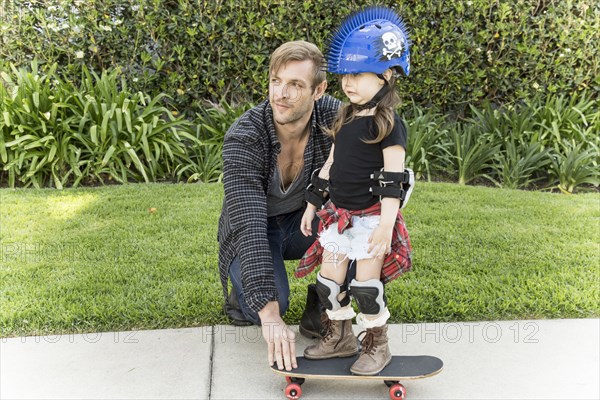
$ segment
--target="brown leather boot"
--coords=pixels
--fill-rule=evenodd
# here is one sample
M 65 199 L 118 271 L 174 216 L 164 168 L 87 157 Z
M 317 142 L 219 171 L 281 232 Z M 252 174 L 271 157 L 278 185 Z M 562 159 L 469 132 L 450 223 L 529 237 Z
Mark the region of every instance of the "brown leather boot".
M 356 375 L 375 375 L 382 371 L 391 361 L 392 357 L 388 346 L 387 325 L 381 327 L 369 328 L 360 333 L 365 334 L 361 342 L 362 348 L 361 354 L 351 368 L 351 372 Z
M 352 330 L 352 319 L 342 320 L 330 320 L 324 311 L 321 316 L 321 320 L 324 331 L 324 336 L 318 344 L 307 347 L 304 351 L 304 356 L 308 359 L 324 359 L 340 357 L 349 357 L 358 353 L 358 346 L 357 339 Z

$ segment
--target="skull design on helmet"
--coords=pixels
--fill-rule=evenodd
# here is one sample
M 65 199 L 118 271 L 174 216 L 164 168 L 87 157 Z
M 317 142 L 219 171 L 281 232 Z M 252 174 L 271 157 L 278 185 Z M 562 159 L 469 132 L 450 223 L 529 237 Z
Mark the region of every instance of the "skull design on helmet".
M 403 44 L 401 39 L 395 33 L 391 32 L 385 32 L 381 37 L 384 45 L 383 54 L 385 57 L 386 55 L 389 61 L 393 56 L 400 57 L 402 53 Z

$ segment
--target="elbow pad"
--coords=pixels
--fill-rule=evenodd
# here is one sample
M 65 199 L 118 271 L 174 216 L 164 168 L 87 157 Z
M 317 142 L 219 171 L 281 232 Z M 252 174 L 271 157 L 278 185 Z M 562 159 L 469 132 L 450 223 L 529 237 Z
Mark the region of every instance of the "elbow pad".
M 410 169 L 406 168 L 403 172 L 398 172 L 376 171 L 369 177 L 379 185 L 373 185 L 370 189 L 374 196 L 379 196 L 380 198 L 387 197 L 397 198 L 400 199 L 400 208 L 404 208 L 408 201 L 414 187 L 414 172 Z
M 328 198 L 328 180 L 323 179 L 318 176 L 320 169 L 316 169 L 318 170 L 313 171 L 310 182 L 306 189 L 305 196 L 305 200 L 320 209 Z

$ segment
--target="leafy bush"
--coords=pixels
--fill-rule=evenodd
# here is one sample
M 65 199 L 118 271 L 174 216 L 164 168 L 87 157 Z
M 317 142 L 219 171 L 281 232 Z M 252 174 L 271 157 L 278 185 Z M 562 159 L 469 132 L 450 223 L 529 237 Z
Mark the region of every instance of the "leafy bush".
M 536 133 L 537 126 L 535 120 L 531 118 L 537 109 L 528 105 L 495 109 L 489 105 L 480 110 L 471 107 L 472 116 L 469 120 L 478 129 L 478 135 L 488 137 L 500 144 L 499 152 L 494 155 L 488 178 L 500 187 L 516 189 L 530 187 L 537 181 L 545 177 L 541 173 L 550 162 L 549 150 L 540 142 Z
M 475 125 L 462 123 L 458 123 L 449 131 L 450 143 L 447 152 L 446 165 L 451 166 L 457 177 L 458 183 L 464 185 L 478 178 L 485 178 L 489 179 L 489 175 L 485 172 L 491 167 L 491 162 L 494 156 L 498 153 L 500 146 L 490 137 L 478 137 Z
M 251 102 L 234 107 L 226 102 L 201 108 L 194 118 L 189 120 L 162 105 L 163 94 L 155 97 L 130 90 L 120 70 L 106 71 L 99 76 L 83 67 L 79 85 L 60 78 L 54 67 L 42 74 L 34 61 L 30 71 L 14 68 L 1 75 L 0 94 L 0 184 L 12 186 L 59 187 L 112 182 L 198 181 L 203 182 L 220 181 L 222 172 L 221 150 L 224 134 L 235 119 L 251 107 Z M 582 188 L 599 185 L 600 112 L 599 101 L 586 92 L 569 97 L 551 95 L 546 99 L 538 98 L 500 108 L 489 105 L 479 108 L 471 106 L 471 117 L 455 120 L 435 109 L 406 104 L 399 111 L 407 122 L 409 137 L 406 161 L 420 179 L 451 179 L 461 184 L 491 182 L 500 187 L 534 189 L 558 189 L 570 193 Z
M 513 135 L 509 141 L 505 142 L 503 148 L 492 166 L 497 180 L 492 179 L 498 186 L 511 189 L 520 189 L 530 187 L 536 182 L 544 178 L 544 176 L 540 174 L 550 162 L 549 150 L 544 148 L 540 143 L 526 143 Z
M 407 164 L 421 177 L 450 178 L 460 183 L 479 182 L 483 179 L 492 182 L 499 187 L 525 189 L 556 188 L 569 193 L 586 185 L 598 187 L 598 178 L 600 150 L 600 112 L 599 101 L 585 91 L 572 96 L 548 96 L 545 100 L 539 97 L 516 104 L 498 108 L 488 104 L 480 108 L 470 106 L 470 117 L 463 120 L 453 120 L 431 108 L 423 108 L 416 105 L 404 106 L 401 112 L 408 122 L 409 138 L 407 153 Z
M 226 132 L 236 119 L 254 105 L 246 104 L 236 108 L 224 102 L 222 104 L 201 110 L 196 116 L 195 122 L 196 130 L 195 138 L 199 141 L 199 145 L 188 149 L 188 153 L 190 161 L 188 165 L 182 167 L 178 172 L 178 176 L 184 173 L 189 175 L 188 181 L 216 182 L 220 182 L 222 177 L 222 160 L 221 155 L 222 151 L 223 139 Z
M 133 2 L 109 0 L 86 3 L 78 0 L 17 1 L 5 2 L 0 16 L 0 61 L 0 70 L 6 70 L 9 61 L 22 68 L 35 58 L 41 60 L 44 70 L 57 63 L 60 76 L 78 83 L 82 64 L 99 74 L 105 69 L 119 67 L 133 92 L 140 91 L 154 97 L 166 92 L 170 104 L 182 114 L 192 116 L 209 100 L 217 103 L 224 99 L 231 103 L 258 102 L 265 96 L 268 60 L 272 51 L 286 40 L 307 39 L 324 49 L 327 36 L 344 17 L 360 6 L 354 1 L 323 0 L 316 2 L 288 2 L 281 0 L 225 0 L 221 1 L 165 0 L 141 0 Z M 600 33 L 599 6 L 591 1 L 569 2 L 527 0 L 515 2 L 412 0 L 401 2 L 386 0 L 382 4 L 395 7 L 410 26 L 412 42 L 412 75 L 402 81 L 403 97 L 423 107 L 436 106 L 443 111 L 468 112 L 470 103 L 478 107 L 486 101 L 498 104 L 511 104 L 538 94 L 576 93 L 587 89 L 597 97 L 600 90 Z M 338 82 L 331 82 L 335 94 Z
M 90 161 L 92 169 L 91 173 L 101 181 L 103 174 L 122 183 L 131 180 L 135 181 L 154 182 L 165 179 L 174 180 L 176 167 L 187 161 L 186 144 L 195 142 L 195 138 L 189 133 L 189 124 L 186 120 L 178 119 L 161 104 L 162 94 L 152 98 L 141 93 L 131 94 L 124 80 L 118 85 L 118 70 L 99 76 L 83 67 L 84 77 L 81 90 L 74 98 L 74 112 L 80 122 L 75 137 L 84 154 L 84 158 Z
M 579 143 L 563 140 L 561 150 L 557 152 L 553 153 L 550 175 L 554 178 L 558 188 L 562 191 L 568 193 L 572 193 L 576 187 L 585 184 L 590 184 L 596 186 L 600 186 L 600 150 L 596 144 L 586 149 L 586 143 Z
M 466 121 L 474 127 L 480 140 L 487 140 L 491 143 L 499 143 L 498 154 L 490 154 L 492 163 L 486 171 L 485 177 L 502 187 L 513 188 L 535 188 L 540 184 L 544 187 L 557 187 L 570 193 L 575 187 L 587 184 L 598 186 L 597 176 L 598 150 L 600 126 L 598 122 L 600 115 L 598 100 L 585 92 L 571 96 L 548 96 L 545 100 L 538 97 L 521 103 L 500 108 L 493 107 L 489 104 L 481 109 L 471 106 L 471 117 Z
M 443 116 L 437 112 L 427 111 L 413 104 L 412 109 L 404 117 L 407 123 L 408 137 L 406 160 L 406 165 L 413 170 L 417 179 L 422 179 L 426 177 L 429 181 L 433 175 L 440 172 L 431 169 L 439 163 L 439 155 L 443 153 L 444 149 L 441 145 L 441 138 L 448 136 L 447 124 Z
M 106 72 L 99 76 L 82 66 L 83 79 L 80 88 L 60 79 L 55 73 L 56 67 L 51 68 L 48 74 L 40 74 L 34 61 L 31 71 L 12 69 L 12 74 L 1 74 L 6 85 L 0 85 L 0 111 L 2 118 L 0 124 L 3 170 L 8 172 L 8 186 L 15 187 L 17 179 L 23 186 L 40 187 L 50 185 L 61 188 L 68 183 L 76 186 L 83 180 L 87 183 L 93 183 L 92 177 L 103 183 L 105 178 L 123 183 L 130 181 L 154 182 L 174 179 L 178 166 L 189 162 L 186 149 L 199 141 L 191 134 L 191 124 L 180 117 L 176 118 L 160 103 L 161 95 L 152 98 L 141 93 L 132 94 L 123 79 L 119 79 L 119 71 Z
M 539 141 L 550 150 L 551 158 L 550 176 L 554 179 L 553 183 L 562 191 L 572 193 L 576 187 L 586 184 L 592 185 L 597 187 L 600 183 L 600 100 L 584 92 L 581 96 L 554 96 L 548 97 L 535 116 L 536 124 L 539 128 Z
M 62 188 L 65 178 L 78 162 L 77 155 L 70 143 L 72 138 L 70 134 L 74 121 L 69 112 L 71 92 L 55 75 L 55 67 L 51 68 L 47 74 L 38 74 L 37 63 L 32 63 L 32 72 L 13 70 L 13 74 L 2 73 L 1 76 L 8 86 L 0 85 L 0 110 L 2 117 L 0 121 L 0 157 L 3 164 L 3 170 L 7 172 L 9 186 L 14 187 L 17 179 L 27 186 L 31 185 L 38 187 L 45 186 L 48 179 L 52 179 L 56 187 Z
M 599 111 L 600 103 L 597 96 L 584 92 L 578 95 L 567 96 L 563 94 L 558 96 L 548 96 L 545 101 L 539 107 L 529 106 L 532 117 L 540 132 L 538 140 L 547 146 L 552 147 L 558 152 L 564 139 L 566 140 L 589 144 L 594 142 L 598 143 L 600 128 L 600 115 Z

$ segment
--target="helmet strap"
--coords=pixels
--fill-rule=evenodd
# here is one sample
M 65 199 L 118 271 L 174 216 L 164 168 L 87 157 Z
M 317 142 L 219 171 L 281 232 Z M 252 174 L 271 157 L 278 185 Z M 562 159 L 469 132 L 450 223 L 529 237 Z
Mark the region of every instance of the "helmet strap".
M 353 107 L 353 111 L 358 112 L 376 107 L 379 102 L 390 92 L 391 86 L 387 80 L 385 80 L 382 74 L 377 74 L 378 77 L 386 82 L 383 86 L 374 96 L 371 100 L 363 104 L 359 105 L 360 104 L 351 103 L 352 107 Z

